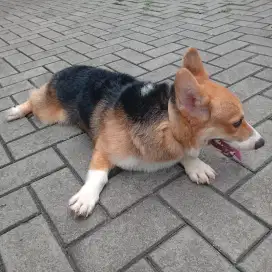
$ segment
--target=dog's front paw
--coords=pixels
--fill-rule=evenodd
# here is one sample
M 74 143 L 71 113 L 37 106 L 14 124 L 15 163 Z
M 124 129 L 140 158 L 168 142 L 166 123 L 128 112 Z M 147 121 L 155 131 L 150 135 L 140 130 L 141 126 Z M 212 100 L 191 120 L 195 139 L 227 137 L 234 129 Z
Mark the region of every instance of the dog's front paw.
M 83 216 L 87 217 L 90 215 L 99 199 L 99 195 L 95 192 L 89 187 L 85 185 L 81 188 L 79 192 L 72 197 L 69 201 L 69 205 L 71 210 L 73 211 L 76 216 Z
M 186 158 L 182 160 L 182 163 L 185 169 L 186 174 L 188 175 L 191 180 L 192 181 L 197 183 L 198 184 L 209 184 L 211 180 L 215 180 L 216 173 L 210 166 L 199 159 L 197 158 Z
M 19 108 L 19 106 L 15 106 L 17 107 L 13 107 L 7 110 L 6 113 L 6 119 L 8 122 L 14 120 L 18 119 L 22 117 L 23 117 L 22 113 Z

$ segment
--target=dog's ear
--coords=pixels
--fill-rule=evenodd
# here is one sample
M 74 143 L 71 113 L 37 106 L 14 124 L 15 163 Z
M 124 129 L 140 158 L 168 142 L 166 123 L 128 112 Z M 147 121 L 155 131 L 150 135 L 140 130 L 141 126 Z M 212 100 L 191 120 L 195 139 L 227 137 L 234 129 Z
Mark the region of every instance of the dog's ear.
M 179 110 L 185 110 L 192 116 L 206 120 L 208 119 L 210 115 L 209 104 L 209 100 L 208 96 L 204 92 L 194 76 L 189 70 L 185 68 L 181 68 L 176 74 L 175 83 L 175 100 L 176 105 Z
M 203 63 L 197 49 L 193 48 L 189 48 L 187 52 L 185 54 L 183 62 L 183 67 L 189 70 L 194 76 L 208 78 L 208 74 L 204 67 Z

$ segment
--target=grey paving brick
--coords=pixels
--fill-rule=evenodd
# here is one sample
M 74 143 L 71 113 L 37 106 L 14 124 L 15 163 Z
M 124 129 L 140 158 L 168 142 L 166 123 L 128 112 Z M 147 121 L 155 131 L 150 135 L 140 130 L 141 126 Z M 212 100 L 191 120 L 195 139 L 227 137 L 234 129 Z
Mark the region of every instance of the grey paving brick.
M 49 31 L 45 31 L 41 33 L 41 35 L 47 38 L 52 39 L 53 39 L 57 37 L 63 36 L 62 34 L 53 30 L 47 30 Z M 61 29 L 60 31 L 62 31 Z
M 206 40 L 212 37 L 212 36 L 205 33 L 197 32 L 189 30 L 184 30 L 186 31 L 183 31 L 179 34 L 185 37 L 186 37 L 194 39 L 201 40 L 201 41 Z
M 221 71 L 222 71 L 222 68 L 218 67 L 215 66 L 207 63 L 205 64 L 205 68 L 209 75 L 212 76 L 212 75 Z
M 85 55 L 89 57 L 92 58 L 97 58 L 101 56 L 116 52 L 117 51 L 119 51 L 124 48 L 120 45 L 115 45 L 111 46 L 104 48 L 93 51 L 90 52 Z
M 228 84 L 232 84 L 256 72 L 261 69 L 261 67 L 244 62 L 241 63 L 236 65 L 230 68 L 221 72 L 213 77 L 215 79 L 223 82 Z
M 32 44 L 22 47 L 18 48 L 18 50 L 29 56 L 30 55 L 44 51 L 44 50 L 37 46 Z
M 31 55 L 31 58 L 35 60 L 41 59 L 44 58 L 51 56 L 52 56 L 65 52 L 70 50 L 66 47 L 59 47 L 51 50 L 46 51 Z
M 150 57 L 149 57 L 144 54 L 143 54 L 131 49 L 124 49 L 122 50 L 115 53 L 115 54 L 127 60 L 136 64 L 138 64 L 142 62 L 150 60 Z
M 78 40 L 71 38 L 67 38 L 69 39 L 61 39 L 61 41 L 50 44 L 43 46 L 43 49 L 47 50 L 51 50 L 56 49 L 60 47 L 61 47 L 78 42 Z
M 140 33 L 134 32 L 128 35 L 126 35 L 126 37 L 131 39 L 146 43 L 156 39 L 156 38 L 149 35 L 147 35 Z
M 38 88 L 42 86 L 42 85 L 46 83 L 51 79 L 53 74 L 49 72 L 45 73 L 44 73 L 39 76 L 33 77 L 32 77 L 30 81 Z
M 272 49 L 271 47 L 267 47 L 258 45 L 251 45 L 247 47 L 244 50 L 255 53 L 258 53 L 264 55 L 272 56 Z
M 172 272 L 177 271 L 186 271 L 195 272 L 202 271 L 213 272 L 222 271 L 228 272 L 232 271 L 233 272 L 238 271 L 232 267 L 230 263 L 226 260 L 210 245 L 193 230 L 188 226 L 179 231 L 179 232 L 164 243 L 159 246 L 155 251 L 150 254 L 151 258 L 158 264 L 162 271 Z
M 235 93 L 241 100 L 244 100 L 260 92 L 270 86 L 272 83 L 269 83 L 259 79 L 253 77 L 249 77 L 229 87 L 229 89 Z
M 272 98 L 272 89 L 267 90 L 265 93 L 264 91 L 264 95 L 268 96 L 268 97 Z
M 172 35 L 158 39 L 157 39 L 153 41 L 149 42 L 149 44 L 157 47 L 167 44 L 172 43 L 178 41 L 182 39 L 182 36 L 176 34 L 172 34 Z
M 145 52 L 145 51 L 153 49 L 154 47 L 150 45 L 137 41 L 133 40 L 130 40 L 123 42 L 121 45 L 127 48 L 133 49 L 140 52 Z
M 0 187 L 0 193 L 2 194 L 7 192 L 13 189 L 29 182 L 39 177 L 44 175 L 49 172 L 54 170 L 63 165 L 63 163 L 60 159 L 52 149 L 47 150 L 43 151 L 31 156 L 0 169 L 0 174 L 1 172 L 0 179 L 1 182 Z
M 272 57 L 271 57 L 260 55 L 257 56 L 249 60 L 252 64 L 253 63 L 261 65 L 268 66 L 272 68 Z
M 267 37 L 268 37 L 272 35 L 272 31 L 263 29 L 256 29 L 248 27 L 241 27 L 239 28 L 234 31 L 240 32 L 244 34 L 250 34 L 258 36 Z
M 5 118 L 6 114 L 6 112 L 1 112 L 0 115 L 0 133 L 5 142 L 13 140 L 19 137 L 29 133 L 35 131 L 35 130 L 31 123 L 25 118 L 19 119 L 12 122 L 6 122 Z
M 21 82 L 2 88 L 0 88 L 0 98 L 3 97 L 11 95 L 17 92 L 18 92 L 29 89 L 33 88 L 33 86 L 27 81 L 21 81 Z
M 177 67 L 173 65 L 168 65 L 163 67 L 148 73 L 144 74 L 144 75 L 139 77 L 140 80 L 144 80 L 148 81 L 155 82 L 161 81 L 169 77 L 174 76 L 177 71 Z
M 125 171 L 120 173 L 112 178 L 111 178 L 110 182 L 103 191 L 101 195 L 100 201 L 107 209 L 112 216 L 114 216 L 119 213 L 123 210 L 131 205 L 141 198 L 149 194 L 154 190 L 163 184 L 167 181 L 173 178 L 182 172 L 180 167 L 176 166 L 171 168 L 159 171 L 155 173 L 131 172 Z
M 49 56 L 51 57 L 44 58 L 36 61 L 32 61 L 22 65 L 15 67 L 21 72 L 26 71 L 36 67 L 43 66 L 50 63 L 56 62 L 60 59 L 55 56 Z
M 25 71 L 25 72 L 18 73 L 14 75 L 9 76 L 2 79 L 0 79 L 0 84 L 3 86 L 5 86 L 13 84 L 23 80 L 25 80 L 31 77 L 34 77 L 41 74 L 45 73 L 47 71 L 42 67 L 38 67 L 38 68 Z
M 62 60 L 54 62 L 50 64 L 48 64 L 47 63 L 46 68 L 53 73 L 57 73 L 56 72 L 61 70 L 63 69 L 71 66 L 70 64 L 64 61 L 60 61 Z
M 59 57 L 65 61 L 71 64 L 77 64 L 88 60 L 88 58 L 80 54 L 73 51 L 69 51 L 62 53 L 57 56 Z
M 71 253 L 77 262 L 82 272 L 93 270 L 97 272 L 103 271 L 114 272 L 123 266 L 133 258 L 155 243 L 170 231 L 180 225 L 182 222 L 158 201 L 154 198 L 149 198 L 144 201 L 126 213 L 112 221 L 104 227 L 95 232 L 94 234 L 86 238 L 72 248 Z
M 112 62 L 109 64 L 107 65 L 111 68 L 119 72 L 126 73 L 127 73 L 133 76 L 138 76 L 146 72 L 147 71 L 139 67 L 124 60 L 117 60 L 119 61 Z
M 210 62 L 210 63 L 218 66 L 223 68 L 227 68 L 253 56 L 254 54 L 252 53 L 240 50 L 236 50 L 232 52 L 222 56 Z
M 0 40 L 0 47 L 7 46 L 8 44 L 2 40 Z
M 260 121 L 271 114 L 272 112 L 272 103 L 271 99 L 265 98 L 261 96 L 258 95 L 250 99 L 243 103 L 244 110 L 246 119 L 253 125 Z
M 232 160 L 226 157 L 219 152 L 213 147 L 206 147 L 201 154 L 201 158 L 215 170 L 217 174 L 215 180 L 212 184 L 213 186 L 223 192 L 225 192 L 234 186 L 238 182 L 242 179 L 246 177 L 250 172 L 240 165 Z
M 36 213 L 38 210 L 35 204 L 27 190 L 24 188 L 10 194 L 0 198 L 0 205 L 1 209 L 0 214 L 0 230 L 2 231 L 9 227 L 10 226 L 15 224 L 22 220 L 23 220 Z
M 142 67 L 146 69 L 151 70 L 157 69 L 168 64 L 170 64 L 177 60 L 180 60 L 181 57 L 178 55 L 173 53 L 169 53 L 167 54 L 157 58 L 153 59 L 141 64 L 141 68 Z
M 43 37 L 38 37 L 40 38 L 32 39 L 31 41 L 32 43 L 38 46 L 42 47 L 49 44 L 53 43 L 53 41 L 47 38 Z
M 50 217 L 54 223 L 65 243 L 68 243 L 79 237 L 81 235 L 90 230 L 106 219 L 105 215 L 101 208 L 97 206 L 91 216 L 86 220 L 76 220 L 67 208 L 68 204 L 69 198 L 73 196 L 81 187 L 78 182 L 70 171 L 66 168 L 50 175 L 34 183 L 32 186 Z
M 62 140 L 68 139 L 71 137 L 76 135 L 80 133 L 80 130 L 74 127 L 61 126 L 55 125 L 57 126 L 52 126 L 36 132 L 24 137 L 10 143 L 9 142 L 8 146 L 16 159 L 20 158 L 30 154 L 48 146 L 56 143 Z
M 0 99 L 0 111 L 7 109 L 13 106 L 14 104 L 12 100 L 9 98 L 8 97 Z
M 224 32 L 233 31 L 233 30 L 238 28 L 238 26 L 236 26 L 229 24 L 225 24 L 227 25 L 223 25 L 212 29 L 207 31 L 206 33 L 212 35 L 218 35 L 224 33 Z
M 131 42 L 130 40 L 124 37 L 117 37 L 119 38 L 115 38 L 110 40 L 104 41 L 97 43 L 94 44 L 94 46 L 98 48 L 102 48 L 110 46 L 117 44 L 119 44 L 123 45 L 127 42 Z
M 6 57 L 5 59 L 10 63 L 13 65 L 20 65 L 31 61 L 31 59 L 25 55 L 21 53 L 16 53 L 18 54 L 14 54 Z
M 230 52 L 241 48 L 246 46 L 249 43 L 241 42 L 243 41 L 232 40 L 219 45 L 208 50 L 210 51 L 210 52 L 221 55 L 224 55 Z
M 272 225 L 271 198 L 271 194 L 270 190 L 271 186 L 271 176 L 272 164 L 270 164 L 259 172 L 246 183 L 232 194 L 231 197 L 241 204 L 253 213 L 268 223 Z
M 137 262 L 137 263 L 133 265 L 127 270 L 125 271 L 130 272 L 154 272 L 154 271 L 147 262 L 143 259 Z
M 239 33 L 234 31 L 229 31 L 231 32 L 226 32 L 222 34 L 219 34 L 219 35 L 212 38 L 208 40 L 209 42 L 217 44 L 221 44 L 227 42 L 236 38 L 243 35 L 241 34 L 243 33 Z
M 222 197 L 206 186 L 199 186 L 189 181 L 185 175 L 163 189 L 160 194 L 168 203 L 176 209 L 194 225 L 209 238 L 212 243 L 218 247 L 230 257 L 234 261 L 254 242 L 262 236 L 267 231 L 266 228 L 233 205 Z
M 87 53 L 96 49 L 96 48 L 85 43 L 82 42 L 79 42 L 66 46 L 74 50 L 75 51 L 80 53 L 83 54 Z
M 14 49 L 10 49 L 12 50 L 5 51 L 0 53 L 0 58 L 4 58 L 10 55 L 12 55 L 18 53 L 18 51 Z
M 24 272 L 45 271 L 68 272 L 72 272 L 73 270 L 70 266 L 68 261 L 52 234 L 42 216 L 33 219 L 25 224 L 21 225 L 0 237 L 1 245 L 0 245 L 3 261 L 8 272 L 9 271 L 20 271 Z
M 177 33 L 182 32 L 180 31 L 184 30 L 178 27 L 172 27 L 174 28 L 167 29 L 163 31 L 155 32 L 157 33 L 152 34 L 152 38 L 154 35 L 154 37 L 161 38 Z
M 94 45 L 92 44 L 103 42 L 104 40 L 93 35 L 89 34 L 86 35 L 85 33 L 85 35 L 77 37 L 77 39 L 88 44 Z
M 2 145 L 0 143 L 0 166 L 2 166 L 10 162 L 10 160 L 6 153 L 6 152 Z
M 266 68 L 268 69 L 266 69 L 255 75 L 255 76 L 266 80 L 272 82 L 272 69 Z
M 210 48 L 215 46 L 214 44 L 207 42 L 197 40 L 188 38 L 184 39 L 181 39 L 181 41 L 179 43 L 185 46 L 192 47 L 194 47 L 201 50 L 206 50 Z
M 153 57 L 158 57 L 163 55 L 177 50 L 180 49 L 180 45 L 179 45 L 175 43 L 170 43 L 165 45 L 164 45 L 160 47 L 155 48 L 145 52 L 145 54 L 146 54 Z
M 100 66 L 107 64 L 111 62 L 119 60 L 120 58 L 112 54 L 107 54 L 109 55 L 106 55 L 93 59 L 86 61 L 80 64 L 83 65 Z
M 258 44 L 264 46 L 270 46 L 271 48 L 271 39 L 266 38 L 252 35 L 245 35 L 241 37 L 238 39 L 244 41 L 249 42 L 254 44 Z
M 0 60 L 0 78 L 6 77 L 17 73 L 17 71 L 5 61 L 1 59 Z
M 64 156 L 69 162 L 76 171 L 81 177 L 84 181 L 86 176 L 89 164 L 92 154 L 91 142 L 89 137 L 85 134 L 74 137 L 74 138 L 71 139 L 57 145 L 57 147 Z
M 272 248 L 272 235 L 270 234 L 255 250 L 251 252 L 239 266 L 240 267 L 245 270 L 249 272 L 259 272 L 257 271 L 271 272 L 272 264 L 271 252 Z

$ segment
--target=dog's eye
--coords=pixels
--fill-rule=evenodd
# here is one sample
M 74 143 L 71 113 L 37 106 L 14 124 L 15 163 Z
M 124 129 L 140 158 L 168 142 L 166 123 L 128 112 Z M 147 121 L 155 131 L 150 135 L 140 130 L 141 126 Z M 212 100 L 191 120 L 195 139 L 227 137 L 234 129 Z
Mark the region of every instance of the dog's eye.
M 242 124 L 243 118 L 240 119 L 240 120 L 232 124 L 235 128 L 237 128 Z

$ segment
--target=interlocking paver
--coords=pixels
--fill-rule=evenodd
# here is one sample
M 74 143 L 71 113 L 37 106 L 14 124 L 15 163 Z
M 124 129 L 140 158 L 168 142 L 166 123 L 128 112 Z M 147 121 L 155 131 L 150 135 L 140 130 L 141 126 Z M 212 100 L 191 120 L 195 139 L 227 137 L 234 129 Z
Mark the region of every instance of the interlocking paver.
M 272 220 L 271 205 L 272 201 L 271 190 L 271 176 L 272 164 L 269 164 L 246 183 L 232 194 L 231 197 L 240 203 L 249 210 L 268 223 L 272 226 Z
M 183 176 L 160 191 L 161 196 L 172 206 L 176 209 L 207 236 L 212 242 L 215 245 L 228 254 L 230 258 L 234 261 L 255 241 L 259 239 L 267 230 L 266 228 L 222 197 L 206 186 L 199 186 L 189 181 L 187 177 Z
M 0 217 L 2 215 L 0 237 L 0 271 L 67 271 L 81 272 L 93 270 L 107 272 L 120 270 L 132 272 L 174 272 L 178 270 L 204 272 L 219 271 L 272 272 L 270 263 L 271 235 L 263 236 L 268 231 L 263 225 L 271 226 L 270 191 L 272 136 L 272 69 L 272 54 L 271 1 L 264 0 L 224 3 L 220 0 L 178 1 L 105 1 L 62 1 L 36 3 L 0 0 Z M 93 214 L 87 219 L 75 220 L 68 207 L 68 199 L 78 191 L 85 179 L 93 149 L 89 137 L 77 128 L 43 124 L 32 116 L 9 123 L 4 122 L 5 110 L 14 104 L 24 102 L 29 96 L 29 89 L 38 88 L 49 81 L 56 71 L 75 64 L 90 65 L 113 71 L 129 73 L 143 80 L 172 84 L 188 47 L 197 47 L 210 77 L 231 90 L 244 102 L 245 115 L 266 140 L 265 146 L 257 151 L 242 151 L 242 162 L 224 156 L 210 145 L 201 152 L 201 158 L 212 166 L 218 174 L 210 186 L 197 186 L 189 181 L 180 165 L 153 173 L 129 172 L 114 168 Z
M 12 164 L 0 169 L 0 174 L 1 172 L 0 179 L 1 182 L 0 187 L 0 194 L 3 194 L 15 188 L 20 186 L 48 173 L 49 172 L 54 170 L 58 168 L 63 165 L 62 161 L 60 159 L 52 149 L 47 150 L 43 151 L 31 156 Z
M 67 214 L 67 204 L 70 197 L 78 191 L 81 187 L 76 179 L 68 169 L 63 169 L 44 178 L 34 183 L 32 186 L 49 215 L 51 219 L 54 223 L 65 243 L 69 243 L 81 235 L 90 230 L 100 223 L 104 221 L 106 218 L 105 214 L 99 206 L 97 206 L 93 213 L 91 217 L 86 220 L 75 220 L 72 214 Z
M 262 70 L 260 66 L 253 65 L 249 63 L 243 62 L 241 63 L 236 65 L 226 70 L 225 70 L 214 76 L 212 77 L 215 79 L 221 81 L 225 83 L 232 84 L 258 71 L 258 70 Z
M 91 270 L 99 272 L 110 271 L 114 272 L 123 266 L 133 258 L 154 244 L 170 231 L 182 224 L 182 221 L 173 214 L 155 198 L 150 198 L 145 200 L 128 212 L 117 218 L 102 228 L 97 231 L 92 235 L 86 238 L 72 248 L 71 252 L 78 264 L 81 271 L 89 271 Z
M 0 237 L 0 245 L 2 257 L 7 271 L 20 271 L 25 272 L 46 271 L 67 272 L 71 272 L 73 271 L 67 259 L 51 232 L 45 220 L 40 216 L 33 219 L 27 223 L 23 224 L 1 236 Z
M 245 115 L 248 121 L 249 122 L 254 125 L 255 124 L 271 114 L 272 112 L 272 103 L 271 99 L 268 99 L 258 95 L 245 102 L 244 103 L 244 109 Z
M 5 196 L 0 199 L 0 205 L 1 209 L 0 214 L 0 231 L 2 231 L 14 224 L 18 223 L 18 222 L 28 218 L 32 215 L 38 212 L 38 210 L 35 204 L 27 190 L 24 188 Z
M 185 227 L 167 241 L 159 246 L 150 256 L 159 266 L 161 270 L 166 272 L 183 271 L 197 272 L 203 269 L 202 271 L 216 272 L 221 271 L 227 272 L 231 271 L 234 272 L 238 270 L 232 268 L 231 264 L 226 261 L 213 247 L 205 242 L 195 231 L 188 227 Z
M 227 68 L 236 64 L 253 56 L 255 55 L 252 53 L 240 50 L 236 50 L 232 52 L 231 52 L 211 61 L 210 63 L 218 66 L 223 68 Z
M 270 83 L 264 81 L 257 78 L 251 77 L 249 77 L 229 87 L 229 89 L 235 93 L 241 100 L 244 100 L 260 92 L 265 89 L 271 85 Z
M 136 173 L 125 171 L 111 178 L 110 182 L 101 195 L 101 202 L 107 209 L 111 215 L 115 215 L 131 205 L 141 198 L 153 192 L 157 188 L 169 180 L 181 173 L 181 168 L 177 166 L 169 169 L 162 170 L 152 174 L 144 173 L 142 172 Z M 124 190 L 120 188 L 126 188 Z
M 272 234 L 270 234 L 254 251 L 250 253 L 250 254 L 239 266 L 248 272 L 258 272 L 260 271 L 271 272 L 272 264 L 271 252 L 272 248 Z

